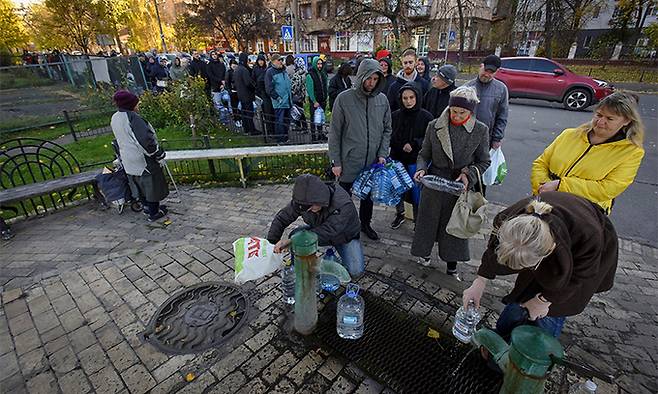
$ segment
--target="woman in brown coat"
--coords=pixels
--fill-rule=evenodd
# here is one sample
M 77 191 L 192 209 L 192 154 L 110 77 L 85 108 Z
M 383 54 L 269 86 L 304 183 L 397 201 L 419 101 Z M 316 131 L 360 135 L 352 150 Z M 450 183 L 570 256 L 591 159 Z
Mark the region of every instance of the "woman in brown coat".
M 488 127 L 474 118 L 473 110 L 479 101 L 475 89 L 471 87 L 460 87 L 450 93 L 449 105 L 439 117 L 428 124 L 421 150 L 418 155 L 416 172 L 414 177 L 417 182 L 426 174 L 435 175 L 451 180 L 456 180 L 464 183 L 464 190 L 473 189 L 478 181 L 477 171 L 481 174 L 490 166 Z M 450 193 L 422 188 L 416 225 L 411 251 L 411 255 L 418 257 L 417 263 L 429 267 L 431 253 L 434 243 L 438 243 L 439 257 L 447 263 L 447 274 L 454 276 L 457 272 L 457 262 L 470 260 L 468 240 L 455 237 L 445 231 L 458 197 Z
M 503 337 L 507 337 L 515 326 L 529 322 L 543 328 L 555 337 L 559 336 L 566 317 L 576 315 L 582 312 L 594 294 L 611 289 L 617 265 L 618 251 L 618 239 L 613 225 L 600 207 L 582 197 L 562 192 L 545 192 L 534 198 L 526 198 L 505 209 L 495 217 L 493 231 L 474 282 L 463 294 L 464 306 L 472 299 L 478 307 L 488 279 L 493 279 L 498 275 L 518 274 L 514 288 L 503 300 L 506 305 L 496 325 L 496 331 Z

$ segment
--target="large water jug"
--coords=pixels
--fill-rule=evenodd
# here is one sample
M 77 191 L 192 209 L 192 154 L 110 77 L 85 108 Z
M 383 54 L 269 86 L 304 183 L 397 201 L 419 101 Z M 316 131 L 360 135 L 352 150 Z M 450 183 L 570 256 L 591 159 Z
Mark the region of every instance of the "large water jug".
M 466 309 L 463 306 L 459 308 L 455 316 L 455 320 L 452 331 L 454 336 L 463 343 L 469 343 L 473 334 L 475 333 L 477 325 L 481 318 L 478 308 L 476 308 L 473 300 L 470 300 Z
M 339 336 L 344 339 L 358 339 L 363 335 L 364 329 L 364 318 L 365 306 L 363 298 L 358 294 L 359 290 L 359 286 L 355 284 L 349 284 L 345 294 L 339 300 L 337 310 L 337 332 Z
M 349 273 L 344 267 L 340 258 L 333 248 L 330 248 L 325 251 L 320 263 L 320 269 L 318 275 L 319 291 L 324 291 L 333 292 L 339 288 L 341 283 L 349 283 L 351 279 Z

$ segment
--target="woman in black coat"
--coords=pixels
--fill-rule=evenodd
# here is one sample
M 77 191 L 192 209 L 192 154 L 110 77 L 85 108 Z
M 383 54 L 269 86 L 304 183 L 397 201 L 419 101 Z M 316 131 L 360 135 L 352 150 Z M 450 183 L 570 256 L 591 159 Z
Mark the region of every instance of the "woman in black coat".
M 330 108 L 333 108 L 333 104 L 337 96 L 343 91 L 348 89 L 352 87 L 352 84 L 350 76 L 352 73 L 352 68 L 348 62 L 343 62 L 339 68 L 337 73 L 332 77 L 329 83 L 328 89 L 329 103 Z
M 399 102 L 400 108 L 392 113 L 392 134 L 390 144 L 390 155 L 392 159 L 403 163 L 411 177 L 415 173 L 417 158 L 423 142 L 428 123 L 433 119 L 432 114 L 421 108 L 422 100 L 421 90 L 415 83 L 409 82 L 402 87 L 399 92 Z M 403 199 L 396 207 L 396 215 L 390 227 L 396 230 L 405 221 L 404 210 L 404 201 L 413 203 L 414 219 L 417 217 L 419 190 L 415 187 L 406 193 Z

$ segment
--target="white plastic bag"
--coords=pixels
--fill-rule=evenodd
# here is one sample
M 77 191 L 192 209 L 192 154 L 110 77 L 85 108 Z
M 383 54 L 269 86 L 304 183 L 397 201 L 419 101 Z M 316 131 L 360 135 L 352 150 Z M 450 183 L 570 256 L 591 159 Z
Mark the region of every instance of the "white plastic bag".
M 272 273 L 281 268 L 283 261 L 283 253 L 278 254 L 274 253 L 274 245 L 262 238 L 250 237 L 237 239 L 233 244 L 233 248 L 235 259 L 235 276 L 234 280 L 236 284 L 241 284 L 247 281 L 258 279 Z
M 507 174 L 507 167 L 504 155 L 501 148 L 496 149 L 491 149 L 490 152 L 491 164 L 489 167 L 482 175 L 484 185 L 488 186 L 501 184 L 505 178 Z

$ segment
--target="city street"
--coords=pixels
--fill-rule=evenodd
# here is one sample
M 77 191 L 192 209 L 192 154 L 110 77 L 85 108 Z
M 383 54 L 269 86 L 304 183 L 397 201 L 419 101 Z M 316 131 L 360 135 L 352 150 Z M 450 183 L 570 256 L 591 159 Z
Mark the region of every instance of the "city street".
M 491 187 L 487 196 L 490 201 L 508 205 L 530 194 L 529 174 L 532 162 L 543 150 L 563 129 L 577 126 L 591 119 L 594 105 L 584 112 L 572 112 L 563 109 L 561 104 L 532 100 L 513 99 L 510 103 L 509 120 L 503 145 L 503 151 L 507 161 L 509 173 L 503 185 Z M 638 242 L 658 247 L 658 210 L 656 202 L 658 195 L 658 154 L 656 144 L 658 140 L 657 119 L 658 95 L 641 95 L 640 105 L 642 118 L 647 129 L 644 142 L 645 156 L 634 183 L 616 200 L 611 217 L 620 237 L 630 238 Z

